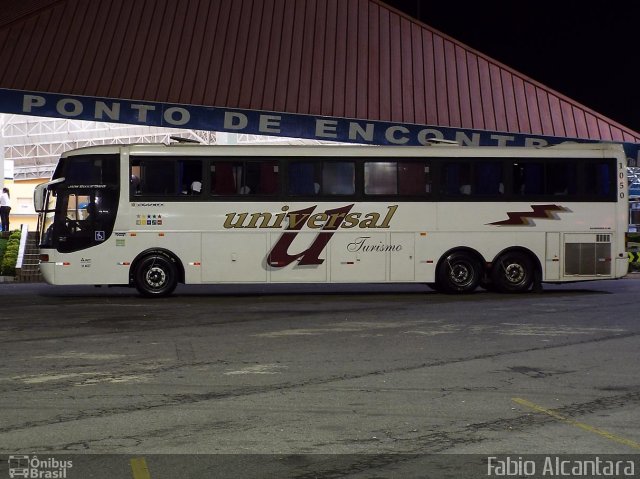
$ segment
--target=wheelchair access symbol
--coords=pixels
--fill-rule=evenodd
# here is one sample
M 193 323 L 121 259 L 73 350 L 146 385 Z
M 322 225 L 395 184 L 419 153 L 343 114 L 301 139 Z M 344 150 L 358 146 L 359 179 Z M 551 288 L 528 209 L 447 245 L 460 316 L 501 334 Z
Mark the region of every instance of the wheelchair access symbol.
M 104 231 L 95 231 L 95 241 L 104 241 L 106 236 Z

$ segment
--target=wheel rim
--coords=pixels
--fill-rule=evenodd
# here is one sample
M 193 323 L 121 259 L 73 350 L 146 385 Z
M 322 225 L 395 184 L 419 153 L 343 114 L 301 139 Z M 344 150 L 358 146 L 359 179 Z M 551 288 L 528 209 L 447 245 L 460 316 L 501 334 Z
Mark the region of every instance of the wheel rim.
M 525 269 L 523 265 L 519 263 L 509 263 L 505 268 L 505 279 L 511 284 L 516 285 L 522 283 L 525 279 L 527 274 Z
M 143 296 L 158 297 L 165 296 L 171 293 L 175 288 L 179 279 L 179 275 L 176 265 L 172 259 L 163 255 L 158 254 L 156 255 L 149 255 L 141 259 L 135 268 L 133 281 L 135 286 Z
M 146 271 L 145 276 L 145 281 L 149 287 L 155 289 L 159 289 L 163 287 L 167 282 L 167 275 L 166 271 L 162 268 L 158 266 L 152 266 Z
M 472 266 L 467 262 L 459 261 L 454 263 L 449 263 L 449 277 L 452 283 L 459 287 L 463 287 L 471 284 L 474 279 L 474 272 Z
M 535 271 L 532 259 L 523 254 L 517 253 L 507 253 L 496 261 L 492 270 L 491 274 L 493 282 L 497 285 L 498 290 L 502 292 L 513 293 L 524 292 L 528 290 L 532 283 Z

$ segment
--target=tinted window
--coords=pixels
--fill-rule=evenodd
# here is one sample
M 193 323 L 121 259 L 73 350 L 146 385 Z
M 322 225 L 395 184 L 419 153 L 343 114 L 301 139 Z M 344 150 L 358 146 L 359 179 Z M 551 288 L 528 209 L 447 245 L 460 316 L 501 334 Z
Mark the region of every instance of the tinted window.
M 480 161 L 473 164 L 474 170 L 474 192 L 478 195 L 499 195 L 504 193 L 504 184 L 502 166 L 502 162 L 492 161 Z
M 378 161 L 364 163 L 364 192 L 368 195 L 400 195 L 407 196 L 424 195 L 431 192 L 430 168 L 428 163 L 422 162 L 400 161 Z
M 119 182 L 119 155 L 89 155 L 87 156 L 70 156 L 61 160 L 61 164 L 56 170 L 56 177 L 61 176 L 65 177 L 67 184 L 90 185 L 117 185 Z
M 585 163 L 585 194 L 601 197 L 607 197 L 614 193 L 615 182 L 615 178 L 613 170 L 613 164 L 610 162 Z
M 513 175 L 514 193 L 517 195 L 539 195 L 544 193 L 544 165 L 541 163 L 535 163 L 519 161 L 513 164 Z
M 320 182 L 319 165 L 311 162 L 294 162 L 289 165 L 288 176 L 288 193 L 295 196 L 302 195 L 314 195 L 320 193 Z
M 248 161 L 212 161 L 210 167 L 210 176 L 211 194 L 216 195 L 275 195 L 278 191 L 278 179 L 279 169 L 277 161 L 273 160 L 271 161 L 256 162 Z
M 398 193 L 401 195 L 423 195 L 431 192 L 431 177 L 430 164 L 426 162 L 404 162 L 402 161 L 398 163 Z
M 350 161 L 294 161 L 289 164 L 288 171 L 288 181 L 287 190 L 288 194 L 295 196 L 314 195 L 318 194 L 329 195 L 350 195 L 355 193 L 355 164 Z
M 325 162 L 323 166 L 322 183 L 321 188 L 322 194 L 333 195 L 349 195 L 355 193 L 355 167 L 353 162 Z
M 177 195 L 179 191 L 177 184 L 175 165 L 173 161 L 169 161 L 157 159 L 140 160 L 140 194 L 153 196 L 160 195 Z
M 504 193 L 504 184 L 502 163 L 498 161 L 490 161 L 473 160 L 466 162 L 460 162 L 444 163 L 443 170 L 441 192 L 448 196 L 454 196 L 467 197 L 472 195 L 477 196 L 496 196 Z
M 545 194 L 549 195 L 560 196 L 575 195 L 577 192 L 577 180 L 576 182 L 577 175 L 576 164 L 572 162 L 560 161 L 556 162 L 550 162 L 546 164 L 546 187 Z
M 554 159 L 547 162 L 521 160 L 514 162 L 512 168 L 513 176 L 514 194 L 526 196 L 536 196 L 543 195 L 551 197 L 576 195 L 577 191 L 577 163 L 561 159 Z
M 397 162 L 366 162 L 364 165 L 364 182 L 365 180 L 364 190 L 365 194 L 372 195 L 389 195 L 398 193 L 397 166 Z
M 132 195 L 151 196 L 187 196 L 200 195 L 202 191 L 203 173 L 203 161 L 198 158 L 188 158 L 147 157 L 131 159 L 130 188 Z
M 443 172 L 442 192 L 449 196 L 471 195 L 471 168 L 469 163 L 457 163 L 448 163 L 444 165 Z

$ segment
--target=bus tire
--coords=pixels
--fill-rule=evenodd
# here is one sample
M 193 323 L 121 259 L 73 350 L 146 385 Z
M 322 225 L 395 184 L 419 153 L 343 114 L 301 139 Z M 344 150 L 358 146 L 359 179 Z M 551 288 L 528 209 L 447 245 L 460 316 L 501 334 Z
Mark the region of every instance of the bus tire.
M 506 253 L 498 258 L 493 264 L 491 273 L 492 281 L 499 292 L 506 293 L 522 293 L 528 291 L 533 282 L 534 276 L 534 265 L 531 259 L 527 254 L 516 251 Z
M 166 296 L 172 293 L 176 287 L 178 282 L 178 271 L 174 261 L 170 258 L 161 254 L 151 254 L 141 259 L 136 267 L 134 275 L 134 283 L 136 288 L 143 296 L 152 297 L 159 297 Z
M 447 293 L 471 293 L 476 289 L 480 281 L 482 274 L 481 265 L 477 258 L 471 254 L 466 252 L 458 251 L 447 255 L 440 263 L 437 273 L 437 289 Z

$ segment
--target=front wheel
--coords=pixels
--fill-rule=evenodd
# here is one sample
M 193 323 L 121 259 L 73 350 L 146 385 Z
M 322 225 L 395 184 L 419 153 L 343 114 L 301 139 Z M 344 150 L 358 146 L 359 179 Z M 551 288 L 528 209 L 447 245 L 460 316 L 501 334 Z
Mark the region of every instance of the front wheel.
M 500 292 L 507 293 L 519 293 L 526 292 L 531 286 L 534 276 L 534 270 L 533 263 L 527 255 L 519 252 L 511 252 L 503 255 L 494 262 L 491 274 L 493 283 Z
M 140 261 L 135 270 L 134 283 L 136 288 L 143 296 L 152 297 L 159 297 L 171 294 L 176 287 L 178 282 L 178 278 L 177 269 L 174 261 L 166 256 L 155 254 L 147 256 Z
M 450 293 L 469 293 L 475 290 L 479 283 L 482 275 L 481 266 L 478 260 L 470 254 L 463 252 L 455 252 L 444 258 L 439 266 L 437 273 L 437 286 L 445 292 Z

